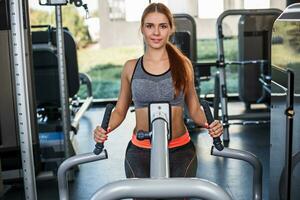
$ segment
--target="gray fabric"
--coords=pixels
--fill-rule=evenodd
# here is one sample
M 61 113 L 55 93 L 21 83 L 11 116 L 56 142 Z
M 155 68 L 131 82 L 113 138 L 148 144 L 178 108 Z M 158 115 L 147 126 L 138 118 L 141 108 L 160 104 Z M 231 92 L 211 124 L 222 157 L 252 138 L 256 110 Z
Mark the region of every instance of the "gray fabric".
M 171 106 L 183 106 L 184 102 L 184 96 L 182 90 L 176 98 L 174 98 L 174 94 L 175 90 L 172 82 L 171 71 L 169 70 L 162 74 L 158 75 L 154 75 L 149 73 L 144 69 L 143 64 L 143 57 L 138 59 L 138 60 L 133 73 L 131 83 L 132 96 L 135 108 L 140 108 L 147 107 L 149 103 L 154 102 L 169 102 Z

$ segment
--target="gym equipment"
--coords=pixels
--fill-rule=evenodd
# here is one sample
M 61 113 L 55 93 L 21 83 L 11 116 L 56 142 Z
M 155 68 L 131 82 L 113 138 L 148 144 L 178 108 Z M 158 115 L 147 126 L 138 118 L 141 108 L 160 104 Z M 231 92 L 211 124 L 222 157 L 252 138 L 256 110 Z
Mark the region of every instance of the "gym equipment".
M 5 171 L 10 170 L 14 173 L 23 175 L 24 185 L 24 190 L 26 199 L 35 200 L 37 195 L 35 184 L 35 175 L 39 170 L 38 164 L 40 159 L 36 152 L 33 158 L 34 153 L 38 148 L 38 140 L 35 122 L 36 117 L 34 111 L 34 92 L 32 86 L 32 67 L 30 59 L 31 53 L 30 41 L 28 5 L 27 1 L 6 0 L 0 2 L 0 41 L 1 51 L 0 60 L 1 64 L 0 73 L 1 92 L 0 105 L 0 143 L 2 171 L 2 178 L 5 178 Z M 23 170 L 21 173 L 21 167 Z
M 248 162 L 252 167 L 253 169 L 253 183 L 252 188 L 253 194 L 252 199 L 255 200 L 262 200 L 262 180 L 263 172 L 261 163 L 257 157 L 253 154 L 247 151 L 240 150 L 228 148 L 226 146 L 222 151 L 216 150 L 213 146 L 211 150 L 211 155 L 223 157 L 227 158 L 231 158 Z
M 190 197 L 206 199 L 231 199 L 231 197 L 223 190 L 210 182 L 201 179 L 195 178 L 190 179 L 186 178 L 169 178 L 168 143 L 171 138 L 170 129 L 171 125 L 169 121 L 170 117 L 170 108 L 168 103 L 154 103 L 149 106 L 151 128 L 151 132 L 138 131 L 137 138 L 141 140 L 146 139 L 151 139 L 152 148 L 151 149 L 151 155 L 150 178 L 136 179 L 127 179 L 107 184 L 95 192 L 91 199 L 95 200 L 102 199 L 142 198 L 167 198 Z M 219 137 L 214 140 L 214 146 L 211 151 L 212 155 L 232 158 L 245 161 L 251 164 L 254 170 L 253 183 L 253 199 L 258 200 L 262 200 L 262 167 L 257 157 L 249 152 L 228 148 L 224 148 Z M 107 158 L 106 150 L 98 155 L 92 155 L 90 152 L 85 155 L 79 155 L 72 157 L 64 162 L 59 169 L 59 184 L 60 200 L 68 200 L 68 194 L 66 177 L 66 170 L 75 165 Z M 214 121 L 207 102 L 202 100 L 201 104 L 204 110 L 209 124 Z M 107 106 L 102 124 L 103 128 L 107 127 L 104 122 L 108 123 L 109 111 L 113 106 Z
M 99 189 L 91 198 L 92 200 L 101 199 L 112 199 L 135 198 L 164 198 L 187 197 L 195 197 L 195 198 L 220 200 L 231 199 L 231 197 L 225 191 L 215 184 L 208 181 L 196 178 L 169 178 L 168 157 L 168 142 L 171 138 L 170 129 L 170 105 L 167 103 L 154 103 L 149 106 L 151 125 L 151 132 L 138 132 L 136 136 L 140 139 L 151 138 L 152 143 L 151 154 L 151 169 L 150 174 L 151 178 L 143 179 L 129 179 L 117 181 L 106 185 Z M 66 166 L 71 167 L 79 163 L 81 164 L 85 162 L 100 159 L 104 159 L 106 153 L 100 153 L 98 156 L 89 154 L 86 156 L 77 155 L 63 162 L 61 166 Z M 59 167 L 59 173 L 63 176 L 58 176 L 60 195 L 60 199 L 68 199 L 67 185 L 65 176 L 67 167 Z M 103 122 L 107 122 L 109 121 L 106 117 L 110 115 L 106 113 Z M 83 158 L 90 156 L 90 159 L 85 159 Z M 108 126 L 101 123 L 106 127 Z M 74 160 L 78 161 L 73 163 Z
M 73 153 L 69 150 L 71 145 L 69 141 L 70 137 L 70 118 L 69 101 L 68 97 L 69 94 L 67 82 L 66 65 L 65 47 L 64 42 L 64 36 L 62 24 L 62 11 L 61 6 L 66 5 L 68 2 L 65 0 L 39 0 L 40 5 L 55 6 L 56 31 L 56 43 L 57 49 L 56 47 L 58 62 L 58 71 L 60 95 L 60 102 L 62 123 L 62 127 L 64 135 L 63 143 L 64 145 L 64 155 L 66 159 Z M 73 0 L 69 3 L 73 3 L 77 6 L 82 6 L 82 0 Z M 86 4 L 85 6 L 86 10 L 87 8 Z
M 2 166 L 1 171 L 1 176 L 8 184 L 23 177 L 25 194 L 26 199 L 37 199 L 35 179 L 53 178 L 53 172 L 46 169 L 40 155 L 43 154 L 41 146 L 44 145 L 39 141 L 43 141 L 37 129 L 36 105 L 36 91 L 34 88 L 35 80 L 32 60 L 32 45 L 30 41 L 30 33 L 28 12 L 29 12 L 27 1 L 4 0 L 0 4 L 1 21 L 0 24 L 0 42 L 1 46 L 5 51 L 0 56 L 1 65 L 0 82 L 6 87 L 2 87 L 1 92 L 3 95 L 0 99 L 1 103 L 0 108 L 0 122 L 1 162 Z M 77 107 L 72 124 L 74 127 L 78 128 L 78 122 L 84 111 L 87 109 L 88 105 L 84 103 L 81 107 Z M 82 78 L 83 82 L 88 82 L 88 77 Z M 69 108 L 69 99 L 67 99 L 68 106 Z M 34 52 L 39 48 L 34 48 Z M 89 98 L 90 103 L 93 98 Z M 67 126 L 71 126 L 70 122 Z
M 36 101 L 38 117 L 38 125 L 40 144 L 41 154 L 45 169 L 56 171 L 59 165 L 65 157 L 64 154 L 67 152 L 74 156 L 75 151 L 74 147 L 70 144 L 66 147 L 61 145 L 64 143 L 64 136 L 62 131 L 61 114 L 61 106 L 59 89 L 59 76 L 57 50 L 56 29 L 48 25 L 32 26 L 32 39 L 33 59 L 35 82 Z M 77 59 L 76 44 L 70 32 L 65 27 L 63 31 L 64 38 L 64 42 L 68 44 L 64 49 L 66 69 L 67 97 L 68 100 L 67 113 L 70 113 L 70 119 L 67 121 L 69 130 L 76 134 L 79 127 L 79 120 L 91 104 L 93 100 L 91 84 L 90 78 L 85 74 L 79 73 Z M 87 97 L 83 102 L 81 106 L 79 106 L 79 101 L 76 97 L 77 92 L 79 91 L 80 85 L 86 85 L 87 89 Z
M 293 56 L 299 54 L 299 44 L 297 41 L 300 35 L 299 29 L 300 21 L 299 3 L 288 6 L 275 22 L 273 27 L 272 44 L 272 72 L 271 95 L 271 129 L 270 142 L 271 146 L 270 151 L 270 185 L 269 190 L 273 192 L 270 195 L 270 199 L 278 200 L 289 199 L 300 199 L 300 194 L 299 188 L 300 184 L 299 158 L 300 146 L 299 121 L 299 117 L 297 114 L 299 111 L 299 75 L 300 77 L 299 63 L 297 56 Z
M 211 155 L 223 157 L 227 158 L 231 158 L 248 162 L 253 168 L 253 195 L 252 199 L 255 200 L 262 200 L 262 175 L 263 171 L 262 169 L 262 165 L 258 158 L 253 154 L 247 151 L 235 149 L 224 147 L 222 146 L 220 138 L 219 137 L 217 138 L 213 138 L 214 142 L 214 146 L 212 146 L 211 151 Z M 214 120 L 212 114 L 210 110 L 209 105 L 206 101 L 202 100 L 201 103 L 205 112 L 207 120 L 209 124 L 213 122 Z
M 224 126 L 223 140 L 226 142 L 230 141 L 229 132 L 230 119 L 242 119 L 262 117 L 269 119 L 269 115 L 265 116 L 229 116 L 227 106 L 228 100 L 226 82 L 226 66 L 234 64 L 239 66 L 239 76 L 240 78 L 239 83 L 240 87 L 239 91 L 241 100 L 246 102 L 246 107 L 249 108 L 251 103 L 265 102 L 268 98 L 260 85 L 259 77 L 261 76 L 265 79 L 269 79 L 270 65 L 270 42 L 272 26 L 275 19 L 279 16 L 282 11 L 278 9 L 261 9 L 253 10 L 229 10 L 225 11 L 218 17 L 216 25 L 217 35 L 217 53 L 218 57 L 217 62 L 217 66 L 219 73 L 216 74 L 216 82 L 219 83 L 219 88 L 214 92 L 216 92 L 215 96 L 220 97 L 213 105 L 217 106 L 213 109 L 219 110 L 219 103 L 221 103 L 221 110 L 222 116 L 221 116 Z M 224 18 L 228 16 L 235 16 L 237 15 L 241 15 L 239 26 L 239 61 L 229 62 L 225 60 L 223 40 L 224 38 L 222 24 Z M 266 123 L 266 120 L 260 121 L 256 121 L 252 122 L 250 121 L 246 124 L 251 124 Z M 213 112 L 218 115 L 217 111 Z

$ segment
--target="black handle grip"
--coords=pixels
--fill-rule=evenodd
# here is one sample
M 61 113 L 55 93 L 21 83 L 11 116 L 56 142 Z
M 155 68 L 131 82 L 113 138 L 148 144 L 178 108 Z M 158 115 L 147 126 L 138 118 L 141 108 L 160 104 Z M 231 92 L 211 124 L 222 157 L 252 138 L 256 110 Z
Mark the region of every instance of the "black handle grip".
M 208 102 L 204 100 L 202 100 L 200 101 L 202 106 L 203 106 L 204 112 L 206 116 L 208 124 L 211 124 L 214 120 L 212 113 L 209 106 Z M 217 150 L 222 151 L 224 148 L 223 144 L 222 146 L 222 142 L 220 138 L 221 137 L 217 137 L 213 138 L 213 143 L 214 145 Z
M 108 125 L 110 118 L 112 110 L 114 107 L 114 105 L 112 104 L 107 104 L 104 115 L 101 125 L 102 128 L 106 131 L 108 127 Z M 95 153 L 93 154 L 99 155 L 102 151 L 104 147 L 103 143 L 96 143 L 95 148 L 93 152 Z
M 143 131 L 141 130 L 137 132 L 137 139 L 142 141 L 143 140 L 147 139 L 151 139 L 151 136 L 149 132 Z

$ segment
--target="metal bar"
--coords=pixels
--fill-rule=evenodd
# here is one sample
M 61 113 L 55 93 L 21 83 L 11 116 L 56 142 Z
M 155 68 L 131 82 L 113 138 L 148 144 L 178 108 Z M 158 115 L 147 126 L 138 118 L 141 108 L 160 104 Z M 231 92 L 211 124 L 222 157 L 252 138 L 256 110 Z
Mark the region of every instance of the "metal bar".
M 69 152 L 70 144 L 70 125 L 71 125 L 70 121 L 69 98 L 66 70 L 65 54 L 64 41 L 64 36 L 62 24 L 62 16 L 61 5 L 57 5 L 56 7 L 55 5 L 56 25 L 56 41 L 57 47 L 58 61 L 58 65 L 60 90 L 60 94 L 61 112 L 63 128 L 64 138 L 64 148 L 65 158 L 71 157 L 70 156 L 70 150 Z
M 225 67 L 221 67 L 219 70 L 219 81 L 220 85 L 219 87 L 220 95 L 220 99 L 222 115 L 222 122 L 226 124 L 228 124 L 228 102 L 227 91 L 226 80 L 226 76 Z M 225 127 L 224 125 L 223 136 L 223 140 L 224 142 L 228 142 L 230 139 L 228 127 L 228 125 L 226 125 Z
M 255 125 L 264 124 L 268 124 L 271 122 L 268 120 L 259 120 L 255 121 L 235 121 L 227 123 L 230 125 Z
M 84 83 L 87 87 L 87 93 L 88 97 L 89 97 L 93 96 L 92 87 L 92 82 L 90 77 L 85 73 L 79 73 L 79 75 L 80 79 L 83 85 Z
M 96 155 L 92 152 L 74 156 L 67 159 L 60 165 L 58 171 L 57 175 L 59 191 L 59 199 L 62 200 L 69 200 L 68 181 L 66 176 L 67 172 L 70 168 L 78 165 L 81 164 L 92 162 L 104 159 L 107 159 L 107 153 L 105 149 L 101 154 L 97 155 Z
M 28 72 L 28 68 L 26 61 L 25 41 L 25 37 L 23 15 L 23 8 L 22 1 L 14 0 L 9 1 L 10 6 L 11 32 L 12 50 L 15 80 L 16 103 L 17 109 L 18 123 L 21 154 L 23 173 L 25 196 L 26 200 L 36 200 L 37 198 L 36 186 L 35 173 L 32 142 L 32 132 L 30 114 L 32 110 L 30 110 L 29 93 Z
M 227 61 L 226 60 L 225 65 L 247 65 L 258 64 L 262 65 L 260 64 L 267 64 L 268 62 L 268 60 L 246 60 L 244 61 Z
M 88 97 L 81 106 L 79 110 L 77 111 L 73 120 L 72 121 L 72 127 L 76 128 L 76 130 L 78 130 L 79 124 L 79 122 L 85 112 L 89 107 L 92 103 L 93 99 L 93 97 Z
M 245 151 L 227 148 L 225 148 L 221 151 L 216 150 L 212 145 L 211 154 L 211 155 L 224 157 L 229 158 L 237 159 L 239 160 L 243 160 L 249 163 L 253 168 L 253 174 L 254 172 L 253 179 L 253 200 L 261 200 L 262 198 L 262 165 L 261 163 L 255 155 L 249 152 Z
M 285 113 L 286 117 L 286 142 L 285 163 L 285 175 L 286 179 L 284 187 L 285 193 L 285 200 L 290 200 L 291 198 L 291 187 L 292 177 L 291 179 L 292 171 L 292 158 L 293 138 L 293 123 L 294 109 L 293 111 L 294 103 L 294 72 L 288 69 L 287 71 L 288 79 L 287 101 L 287 105 L 286 103 L 287 108 Z
M 210 182 L 206 180 L 195 178 L 173 178 L 149 179 L 144 178 L 142 179 L 127 179 L 114 182 L 106 185 L 101 188 L 95 192 L 90 200 L 113 200 L 129 198 L 183 198 L 185 197 L 198 198 L 206 200 L 231 200 L 230 195 L 219 186 L 214 183 Z
M 273 8 L 271 9 L 240 9 L 228 10 L 224 11 L 221 15 L 220 14 L 217 20 L 217 25 L 221 25 L 223 20 L 226 16 L 239 15 L 278 15 L 278 16 L 283 12 L 279 9 L 275 9 Z
M 170 177 L 169 157 L 168 144 L 167 134 L 168 132 L 168 125 L 165 119 L 161 118 L 156 118 L 152 123 L 152 137 L 151 142 L 152 146 L 151 151 L 150 178 L 166 178 Z

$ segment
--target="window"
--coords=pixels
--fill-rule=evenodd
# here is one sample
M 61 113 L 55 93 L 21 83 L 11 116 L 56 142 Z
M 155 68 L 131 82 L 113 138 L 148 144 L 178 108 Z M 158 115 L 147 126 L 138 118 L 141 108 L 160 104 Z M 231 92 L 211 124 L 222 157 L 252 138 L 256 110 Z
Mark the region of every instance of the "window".
M 198 14 L 199 18 L 209 19 L 210 18 L 218 18 L 218 17 L 224 10 L 224 4 L 223 0 L 198 0 Z
M 151 0 L 151 3 L 162 3 L 166 5 L 167 7 L 168 5 L 168 0 Z M 179 2 L 178 1 L 178 3 L 179 3 Z
M 109 18 L 112 20 L 125 20 L 125 0 L 108 0 L 109 8 Z
M 140 21 L 142 14 L 143 10 L 149 5 L 149 0 L 125 0 L 125 5 L 126 21 Z M 162 3 L 166 5 L 168 5 L 168 0 L 154 0 L 150 2 L 153 3 L 158 3 L 158 2 Z
M 126 21 L 140 21 L 142 14 L 142 13 L 145 8 L 149 3 L 149 1 L 147 0 L 125 0 Z
M 266 8 L 270 8 L 270 0 L 244 0 L 244 8 L 247 9 L 253 9 Z

